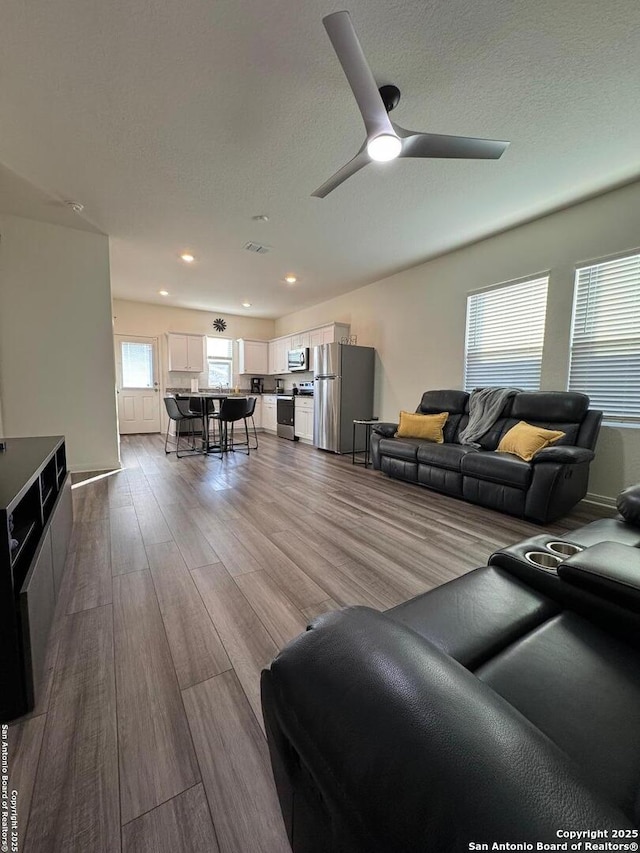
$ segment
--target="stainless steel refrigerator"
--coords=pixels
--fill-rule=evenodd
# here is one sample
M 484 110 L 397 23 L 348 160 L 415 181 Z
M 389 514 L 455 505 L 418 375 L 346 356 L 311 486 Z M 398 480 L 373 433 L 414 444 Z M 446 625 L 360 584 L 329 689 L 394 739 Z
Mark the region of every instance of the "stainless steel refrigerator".
M 375 352 L 373 348 L 332 343 L 314 347 L 314 445 L 319 448 L 337 453 L 350 453 L 353 448 L 353 419 L 371 419 L 373 414 L 374 380 L 374 362 Z M 356 430 L 358 444 L 363 443 L 356 450 L 364 449 L 364 430 Z

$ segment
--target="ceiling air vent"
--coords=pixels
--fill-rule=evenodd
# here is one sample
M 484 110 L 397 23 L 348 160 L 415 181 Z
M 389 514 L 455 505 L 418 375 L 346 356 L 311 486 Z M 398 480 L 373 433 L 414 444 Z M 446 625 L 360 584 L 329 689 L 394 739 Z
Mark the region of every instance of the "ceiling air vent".
M 269 251 L 269 247 L 252 242 L 248 242 L 244 245 L 244 249 L 251 252 L 259 254 L 265 254 Z

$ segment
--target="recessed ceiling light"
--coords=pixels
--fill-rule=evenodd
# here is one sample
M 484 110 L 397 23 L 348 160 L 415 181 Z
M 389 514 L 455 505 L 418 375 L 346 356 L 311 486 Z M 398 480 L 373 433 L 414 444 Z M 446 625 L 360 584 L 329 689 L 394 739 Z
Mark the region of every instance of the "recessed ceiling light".
M 256 215 L 252 216 L 252 220 L 254 221 L 267 222 L 269 221 L 269 216 L 265 214 L 258 214 L 260 215 Z
M 285 277 L 285 281 L 290 284 L 294 284 L 297 282 L 297 278 L 294 274 L 290 274 Z
M 64 202 L 72 211 L 79 214 L 84 210 L 84 206 L 82 203 L 71 200 Z
M 251 307 L 251 303 L 247 302 L 242 302 L 242 307 L 246 308 L 250 308 Z
M 194 262 L 195 258 L 195 256 L 190 253 L 182 253 L 180 256 L 182 260 L 186 263 L 190 264 L 190 263 Z
M 165 297 L 169 295 L 169 292 L 165 290 L 162 290 L 158 291 L 159 295 L 163 296 Z

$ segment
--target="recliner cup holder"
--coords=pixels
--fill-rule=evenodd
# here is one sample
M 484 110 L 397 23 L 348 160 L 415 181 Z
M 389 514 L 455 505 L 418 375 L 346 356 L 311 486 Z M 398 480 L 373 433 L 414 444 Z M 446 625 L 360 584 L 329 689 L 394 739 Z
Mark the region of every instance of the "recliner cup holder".
M 540 551 L 529 551 L 524 554 L 526 560 L 533 565 L 537 567 L 551 572 L 555 571 L 562 561 L 562 557 L 556 554 Z
M 555 554 L 559 555 L 564 558 L 574 555 L 584 550 L 582 547 L 563 541 L 554 541 L 549 543 L 545 546 Z

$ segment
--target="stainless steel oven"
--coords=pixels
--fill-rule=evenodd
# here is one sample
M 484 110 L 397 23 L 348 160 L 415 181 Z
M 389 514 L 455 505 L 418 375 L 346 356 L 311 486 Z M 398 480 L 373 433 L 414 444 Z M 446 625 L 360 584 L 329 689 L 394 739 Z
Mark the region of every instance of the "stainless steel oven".
M 277 399 L 277 435 L 284 438 L 295 441 L 297 439 L 295 435 L 295 409 L 293 396 L 279 396 Z

